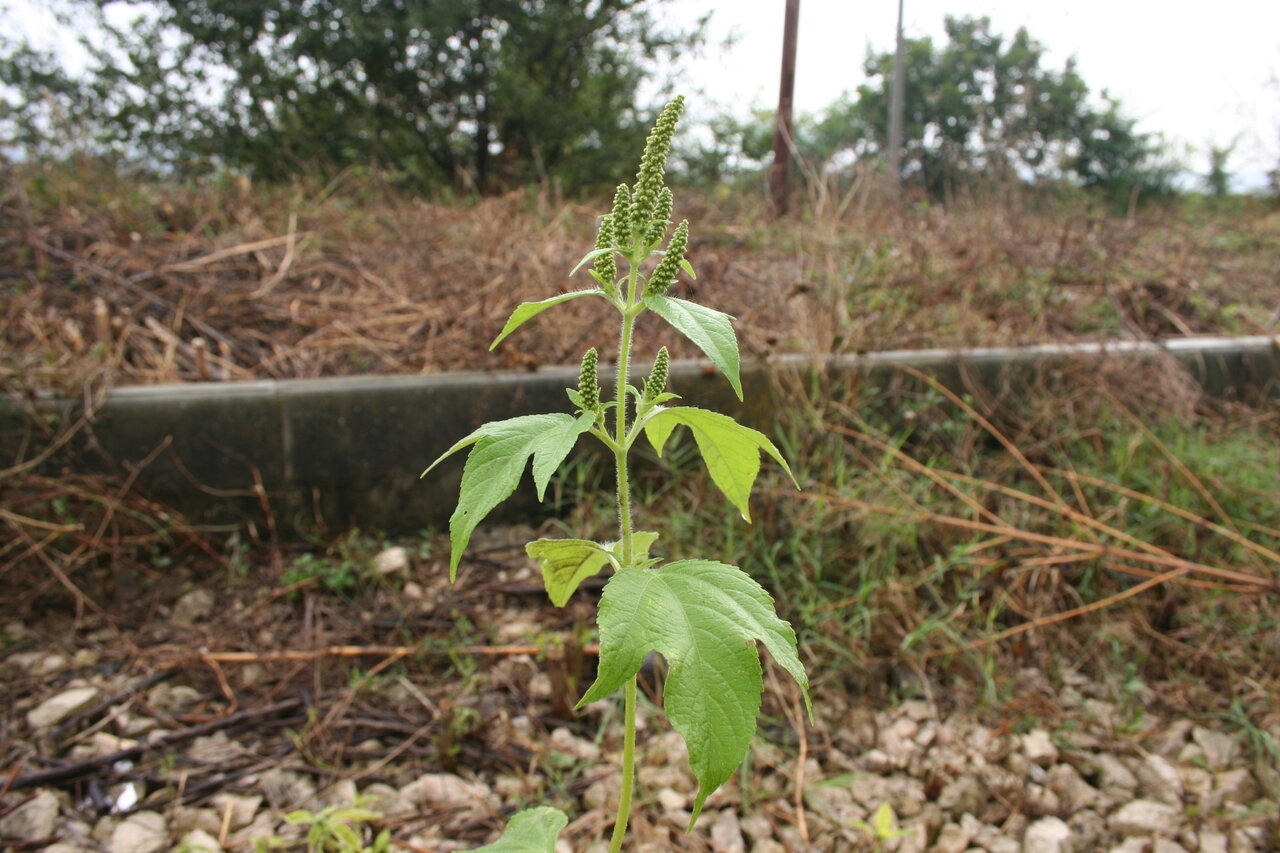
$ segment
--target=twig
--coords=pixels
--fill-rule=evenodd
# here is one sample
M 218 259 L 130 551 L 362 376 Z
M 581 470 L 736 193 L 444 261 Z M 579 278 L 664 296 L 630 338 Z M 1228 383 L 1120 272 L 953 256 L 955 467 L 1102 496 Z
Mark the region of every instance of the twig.
M 17 776 L 9 787 L 16 789 L 64 782 L 90 774 L 121 760 L 132 760 L 142 756 L 145 752 L 165 747 L 247 722 L 273 716 L 296 708 L 301 705 L 301 699 L 291 698 L 259 708 L 244 711 L 162 736 L 152 741 L 106 755 L 94 757 L 62 766 Z

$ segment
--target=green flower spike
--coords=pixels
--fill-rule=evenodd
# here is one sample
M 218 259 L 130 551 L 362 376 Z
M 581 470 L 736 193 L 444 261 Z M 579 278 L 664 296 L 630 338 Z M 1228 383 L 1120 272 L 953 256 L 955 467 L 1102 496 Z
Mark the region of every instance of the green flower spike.
M 594 267 L 598 280 L 607 293 L 616 296 L 617 290 L 618 267 L 616 259 L 612 252 L 596 258 Z M 605 216 L 601 218 L 595 246 L 597 250 L 609 248 L 615 244 L 615 236 L 612 216 Z
M 683 110 L 684 96 L 677 96 L 663 110 L 653 130 L 647 140 L 632 196 L 630 223 L 633 231 L 642 234 L 646 233 L 649 225 L 653 220 L 656 204 L 663 185 L 665 166 L 676 124 Z
M 658 353 L 651 373 L 645 382 L 644 391 L 644 400 L 649 401 L 656 399 L 665 389 L 669 367 L 669 351 L 664 345 Z
M 581 362 L 578 391 L 582 409 L 588 412 L 598 412 L 601 406 L 600 399 L 601 389 L 598 383 L 597 369 L 598 361 L 598 351 L 593 347 L 584 354 Z
M 688 241 L 688 221 L 683 219 L 670 239 L 665 255 L 654 269 L 644 292 L 645 296 L 663 295 L 674 283 L 687 249 Z
M 673 194 L 669 188 L 663 187 L 658 197 L 653 216 L 646 235 L 646 241 L 648 245 L 658 245 L 665 236 L 670 223 L 673 206 Z
M 613 230 L 613 238 L 616 244 L 624 250 L 629 248 L 631 241 L 630 236 L 632 228 L 630 219 L 631 195 L 629 187 L 624 183 L 617 187 L 610 216 Z

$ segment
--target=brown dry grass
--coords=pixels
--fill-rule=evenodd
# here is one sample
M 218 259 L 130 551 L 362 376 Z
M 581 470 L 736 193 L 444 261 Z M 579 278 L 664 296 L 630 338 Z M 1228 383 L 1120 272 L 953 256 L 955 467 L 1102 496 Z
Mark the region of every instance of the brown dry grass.
M 0 379 L 10 391 L 68 387 L 108 365 L 112 384 L 418 373 L 464 369 L 509 369 L 575 362 L 605 315 L 593 300 L 568 303 L 492 354 L 485 349 L 514 305 L 588 284 L 566 274 L 592 244 L 595 217 L 606 203 L 555 203 L 531 191 L 457 204 L 406 198 L 376 185 L 274 188 L 146 183 L 83 164 L 59 169 L 8 169 L 0 201 L 0 311 L 4 351 Z M 676 215 L 693 222 L 692 260 L 700 278 L 679 285 L 683 294 L 735 314 L 746 354 L 989 345 L 1112 337 L 1143 338 L 1215 333 L 1258 333 L 1273 329 L 1280 261 L 1280 215 L 1261 208 L 1192 216 L 1155 209 L 1130 219 L 1095 216 L 1079 203 L 1037 209 L 1032 200 L 1013 197 L 996 204 L 890 209 L 861 183 L 840 195 L 824 187 L 812 193 L 804 215 L 772 224 L 751 199 L 729 193 L 685 194 Z

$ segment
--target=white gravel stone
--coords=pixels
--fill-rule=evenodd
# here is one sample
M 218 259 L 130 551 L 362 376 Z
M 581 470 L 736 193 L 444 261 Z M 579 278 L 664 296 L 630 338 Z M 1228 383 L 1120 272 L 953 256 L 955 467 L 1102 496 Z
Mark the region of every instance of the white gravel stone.
M 1061 801 L 1062 806 L 1069 814 L 1094 805 L 1100 800 L 1100 792 L 1086 781 L 1075 767 L 1069 764 L 1062 763 L 1054 766 L 1046 773 L 1045 784 L 1047 788 L 1057 794 Z
M 1109 816 L 1108 825 L 1114 831 L 1124 835 L 1147 835 L 1159 833 L 1171 834 L 1176 832 L 1182 820 L 1181 810 L 1168 804 L 1150 800 L 1138 799 L 1125 804 Z
M 1090 756 L 1090 761 L 1097 770 L 1099 777 L 1099 786 L 1104 792 L 1113 796 L 1131 794 L 1137 790 L 1139 784 L 1137 778 L 1131 770 L 1118 758 L 1113 755 L 1104 752 Z
M 560 727 L 552 731 L 549 738 L 550 743 L 553 748 L 581 762 L 594 762 L 598 760 L 600 753 L 600 747 L 592 741 L 576 736 L 568 728 Z
M 771 838 L 764 838 L 756 841 L 751 848 L 751 853 L 787 853 L 787 848 L 777 841 Z
M 1023 853 L 1074 853 L 1072 829 L 1059 818 L 1050 816 L 1041 818 L 1028 826 L 1023 841 Z
M 741 822 L 743 833 L 749 841 L 755 842 L 765 839 L 773 839 L 773 824 L 764 814 L 754 811 L 743 816 Z
M 48 698 L 27 713 L 27 722 L 35 730 L 42 731 L 56 726 L 92 704 L 100 696 L 100 690 L 93 686 L 82 686 L 63 691 Z
M 59 801 L 54 794 L 46 790 L 39 790 L 31 800 L 18 807 L 0 819 L 0 836 L 25 841 L 31 841 L 48 838 L 54 834 L 59 812 Z
M 1151 853 L 1188 853 L 1185 847 L 1172 840 L 1161 837 L 1156 837 L 1153 843 Z
M 974 833 L 958 823 L 947 823 L 942 828 L 932 848 L 933 853 L 963 853 L 968 849 Z
M 193 853 L 220 853 L 223 849 L 214 836 L 201 829 L 195 829 L 185 834 L 182 838 L 180 847 Z
M 1199 853 L 1229 853 L 1228 843 L 1228 839 L 1226 835 L 1219 832 L 1208 830 L 1202 830 L 1198 836 L 1198 841 Z
M 1179 807 L 1183 801 L 1183 790 L 1181 777 L 1176 767 L 1160 754 L 1147 754 L 1137 768 L 1136 772 L 1142 791 L 1148 798 Z
M 454 805 L 475 803 L 480 804 L 491 795 L 491 790 L 481 782 L 469 781 L 453 774 L 434 773 L 424 775 L 400 790 L 401 797 L 411 804 L 417 806 L 448 804 Z
M 408 551 L 400 546 L 393 546 L 382 551 L 373 558 L 372 569 L 376 574 L 383 575 L 406 573 L 409 567 L 409 558 Z
M 193 590 L 180 597 L 173 607 L 170 619 L 174 625 L 189 626 L 206 619 L 213 613 L 216 604 L 216 600 L 212 591 L 206 588 L 202 587 Z
M 687 809 L 688 803 L 688 796 L 669 787 L 665 787 L 657 792 L 656 797 L 659 804 L 665 812 L 683 811 Z
M 713 844 L 724 853 L 746 853 L 746 845 L 736 811 L 732 809 L 724 809 L 719 813 L 711 827 L 710 834 Z
M 158 853 L 166 847 L 168 840 L 168 829 L 164 817 L 156 812 L 140 811 L 129 816 L 116 826 L 112 833 L 108 848 L 109 853 Z
M 1249 803 L 1260 795 L 1260 789 L 1251 772 L 1246 768 L 1236 768 L 1217 773 L 1214 777 L 1213 788 L 1213 796 L 1216 801 L 1214 806 L 1219 806 L 1223 803 L 1232 802 L 1242 805 Z
M 1047 767 L 1058 759 L 1059 752 L 1052 740 L 1050 733 L 1043 729 L 1035 729 L 1020 738 L 1023 753 L 1032 763 L 1042 767 Z
M 1114 846 L 1110 849 L 1109 853 L 1150 853 L 1151 845 L 1151 840 L 1148 838 L 1131 837 L 1124 840 L 1121 844 Z
M 229 814 L 228 823 L 229 831 L 234 831 L 246 826 L 252 822 L 263 801 L 263 797 L 259 795 L 244 796 L 222 791 L 211 798 L 211 804 L 217 815 L 220 823 L 225 815 Z
M 943 811 L 955 814 L 971 813 L 976 814 L 980 812 L 986 801 L 986 794 L 978 780 L 969 775 L 963 775 L 953 780 L 945 785 L 939 795 L 937 803 Z
M 1217 771 L 1226 769 L 1234 759 L 1237 745 L 1235 739 L 1226 734 L 1199 726 L 1195 726 L 1192 731 L 1192 738 L 1196 745 L 1200 747 L 1204 759 L 1209 770 Z

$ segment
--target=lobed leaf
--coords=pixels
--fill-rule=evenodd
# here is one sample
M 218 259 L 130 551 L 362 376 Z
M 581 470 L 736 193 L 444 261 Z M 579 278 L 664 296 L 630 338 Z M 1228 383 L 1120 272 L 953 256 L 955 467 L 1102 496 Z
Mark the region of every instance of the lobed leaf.
M 502 330 L 490 345 L 489 349 L 493 350 L 499 343 L 524 323 L 541 312 L 557 304 L 582 297 L 595 295 L 606 296 L 605 292 L 600 289 L 589 289 L 562 294 L 539 301 L 522 303 L 513 312 Z
M 605 697 L 636 675 L 650 651 L 660 652 L 670 665 L 664 692 L 664 707 L 673 726 L 687 742 L 690 764 L 700 786 L 689 826 L 697 817 L 707 796 L 726 781 L 739 765 L 753 737 L 763 689 L 759 656 L 755 644 L 758 640 L 801 687 L 812 718 L 807 676 L 797 654 L 796 637 L 790 625 L 776 615 L 772 597 L 737 566 L 702 560 L 684 560 L 654 569 L 623 568 L 606 584 L 599 611 L 600 649 L 598 677 L 579 702 L 579 707 Z
M 663 295 L 654 294 L 644 296 L 644 304 L 668 322 L 702 350 L 716 367 L 725 375 L 741 401 L 743 396 L 739 372 L 739 351 L 731 316 L 692 302 Z
M 763 450 L 778 462 L 795 482 L 795 478 L 783 456 L 768 438 L 760 432 L 741 425 L 729 416 L 693 407 L 674 407 L 660 410 L 644 423 L 644 432 L 660 456 L 667 440 L 677 425 L 690 427 L 712 480 L 746 520 L 750 521 L 749 497 L 760 468 L 759 452 Z
M 458 504 L 450 519 L 451 548 L 450 581 L 455 580 L 458 563 L 473 531 L 492 509 L 514 492 L 528 460 L 533 456 L 532 471 L 539 500 L 543 499 L 549 479 L 572 449 L 579 436 L 590 428 L 597 416 L 593 411 L 576 416 L 562 413 L 531 415 L 485 424 L 454 445 L 423 472 L 423 477 L 444 459 L 463 447 L 474 444 L 464 466 Z
M 554 853 L 558 835 L 568 822 L 567 816 L 558 809 L 547 807 L 537 807 L 524 810 L 512 816 L 500 838 L 492 843 L 476 849 L 471 853 Z

